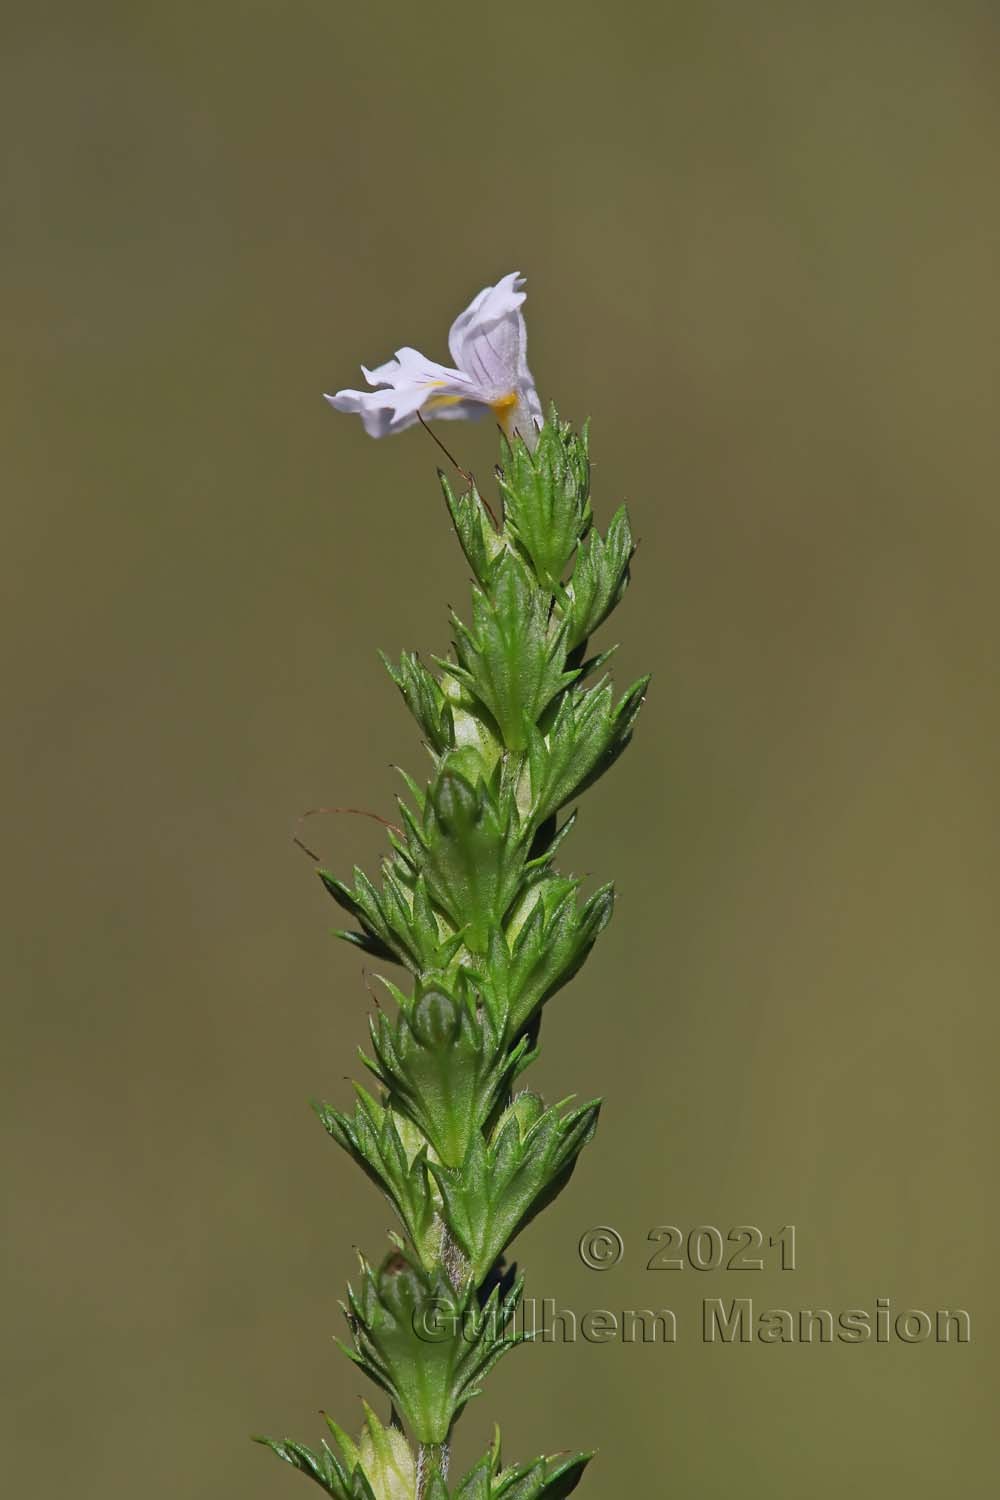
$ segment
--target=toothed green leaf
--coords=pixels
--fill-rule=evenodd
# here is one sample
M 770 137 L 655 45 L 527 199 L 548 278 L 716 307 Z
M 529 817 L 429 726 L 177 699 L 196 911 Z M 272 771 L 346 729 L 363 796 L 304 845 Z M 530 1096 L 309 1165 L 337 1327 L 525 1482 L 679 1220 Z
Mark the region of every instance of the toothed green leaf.
M 595 529 L 590 531 L 579 551 L 571 579 L 559 597 L 559 612 L 567 624 L 567 646 L 571 651 L 601 625 L 618 604 L 629 582 L 629 566 L 635 550 L 627 510 L 623 505 L 612 519 L 605 538 Z
M 504 444 L 499 484 L 504 499 L 506 532 L 531 565 L 541 590 L 554 594 L 578 543 L 590 527 L 590 471 L 587 430 L 576 436 L 568 425 L 560 423 L 553 410 L 531 450 L 520 437 Z
M 529 726 L 534 725 L 557 694 L 578 676 L 576 669 L 567 669 L 567 626 L 552 619 L 551 597 L 538 588 L 521 562 L 511 553 L 503 554 L 493 569 L 489 591 L 477 586 L 473 594 L 472 626 L 466 626 L 454 616 L 456 663 L 440 663 L 489 712 L 499 729 L 508 750 L 524 750 Z

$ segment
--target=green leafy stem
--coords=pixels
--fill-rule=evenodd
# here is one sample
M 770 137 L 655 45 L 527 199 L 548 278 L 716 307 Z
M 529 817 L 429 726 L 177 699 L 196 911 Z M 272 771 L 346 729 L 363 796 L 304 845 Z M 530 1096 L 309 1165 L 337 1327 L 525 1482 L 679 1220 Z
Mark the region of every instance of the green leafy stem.
M 452 614 L 453 652 L 427 666 L 412 652 L 384 664 L 423 736 L 433 767 L 425 786 L 408 777 L 377 881 L 356 868 L 349 883 L 321 869 L 322 884 L 354 923 L 338 936 L 410 974 L 408 989 L 382 976 L 392 1009 L 377 1006 L 370 1020 L 370 1049 L 360 1054 L 375 1087 L 357 1086 L 353 1111 L 316 1104 L 323 1127 L 387 1197 L 399 1221 L 391 1248 L 377 1267 L 362 1259 L 360 1283 L 343 1304 L 351 1341 L 340 1346 L 391 1402 L 387 1428 L 366 1406 L 366 1426 L 358 1443 L 328 1420 L 334 1442 L 315 1452 L 296 1442 L 258 1439 L 339 1500 L 557 1500 L 574 1489 L 591 1455 L 577 1454 L 503 1467 L 498 1436 L 486 1457 L 449 1490 L 448 1455 L 453 1424 L 494 1364 L 525 1335 L 509 1332 L 523 1287 L 503 1259 L 514 1237 L 564 1188 L 597 1124 L 599 1101 L 549 1105 L 517 1082 L 536 1057 L 543 1007 L 578 971 L 613 911 L 614 892 L 608 884 L 584 898 L 579 880 L 556 870 L 556 855 L 576 820 L 568 807 L 615 762 L 629 743 L 649 679 L 641 678 L 617 698 L 605 670 L 611 651 L 588 655 L 590 638 L 622 600 L 635 550 L 626 509 L 618 509 L 603 535 L 593 526 L 587 429 L 577 434 L 551 410 L 533 445 L 504 439 L 498 476 L 501 507 L 499 523 L 472 480 L 460 494 L 440 475 L 448 510 L 474 581 L 468 624 Z M 444 1304 L 456 1315 L 443 1329 L 435 1317 Z

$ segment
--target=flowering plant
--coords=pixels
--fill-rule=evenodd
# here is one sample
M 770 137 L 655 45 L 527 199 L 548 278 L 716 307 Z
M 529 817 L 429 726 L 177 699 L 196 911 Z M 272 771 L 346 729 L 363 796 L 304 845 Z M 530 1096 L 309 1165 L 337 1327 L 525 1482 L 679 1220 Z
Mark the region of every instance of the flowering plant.
M 359 1286 L 348 1289 L 345 1311 L 352 1342 L 340 1347 L 391 1401 L 388 1427 L 366 1406 L 366 1427 L 357 1443 L 327 1418 L 333 1440 L 314 1451 L 296 1442 L 259 1439 L 339 1500 L 559 1500 L 577 1486 L 590 1454 L 563 1454 L 505 1468 L 498 1436 L 486 1456 L 449 1489 L 449 1443 L 454 1423 L 493 1365 L 525 1335 L 510 1331 L 524 1282 L 504 1254 L 523 1227 L 563 1189 L 596 1125 L 599 1102 L 549 1105 L 519 1082 L 536 1055 L 544 1005 L 576 974 L 613 911 L 610 884 L 581 900 L 579 879 L 558 872 L 554 858 L 576 819 L 566 808 L 611 766 L 628 744 L 648 679 L 640 679 L 617 700 L 603 670 L 611 651 L 589 654 L 588 643 L 624 595 L 634 549 L 627 511 L 619 508 L 602 536 L 592 522 L 588 436 L 542 411 L 527 363 L 521 280 L 515 273 L 481 292 L 453 324 L 448 341 L 455 368 L 438 365 L 408 347 L 366 375 L 373 391 L 341 391 L 328 399 L 339 410 L 357 413 L 373 436 L 398 431 L 425 417 L 469 417 L 492 410 L 502 426 L 498 519 L 471 479 L 460 494 L 440 475 L 452 522 L 473 578 L 470 624 L 453 615 L 453 653 L 428 667 L 411 652 L 384 664 L 426 740 L 433 767 L 424 787 L 410 778 L 377 883 L 357 868 L 349 882 L 321 869 L 322 884 L 355 924 L 339 936 L 407 974 L 408 988 L 382 980 L 396 1007 L 370 1017 L 371 1055 L 361 1058 L 378 1085 L 373 1093 L 359 1085 L 353 1114 L 322 1104 L 316 1111 L 329 1134 L 384 1192 L 400 1220 L 389 1251 L 376 1265 L 361 1259 Z

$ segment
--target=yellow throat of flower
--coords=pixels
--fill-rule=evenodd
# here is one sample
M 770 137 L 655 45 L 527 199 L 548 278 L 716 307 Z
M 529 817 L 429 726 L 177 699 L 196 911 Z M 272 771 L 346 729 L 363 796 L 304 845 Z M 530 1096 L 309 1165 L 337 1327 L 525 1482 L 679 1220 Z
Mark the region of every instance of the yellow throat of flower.
M 441 408 L 459 404 L 463 399 L 460 395 L 433 395 L 424 402 L 423 410 L 430 412 Z M 443 385 L 441 380 L 430 383 L 434 386 Z
M 513 416 L 518 406 L 518 394 L 513 390 L 489 403 L 490 407 L 507 436 L 511 436 L 512 429 L 511 425 Z M 465 398 L 459 395 L 445 394 L 437 394 L 429 397 L 423 404 L 423 410 L 428 413 L 461 403 Z M 442 380 L 428 383 L 432 386 L 438 386 L 444 383 Z
M 512 391 L 490 404 L 491 408 L 506 433 L 510 436 L 510 425 L 512 417 L 518 403 L 518 399 L 516 391 Z

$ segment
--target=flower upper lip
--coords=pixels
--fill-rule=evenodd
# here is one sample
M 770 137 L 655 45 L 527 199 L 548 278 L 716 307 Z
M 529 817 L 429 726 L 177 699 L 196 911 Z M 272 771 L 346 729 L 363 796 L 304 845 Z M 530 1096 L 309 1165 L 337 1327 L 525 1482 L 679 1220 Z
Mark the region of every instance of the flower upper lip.
M 360 415 L 368 434 L 378 437 L 410 427 L 422 416 L 453 419 L 478 417 L 492 409 L 510 437 L 516 431 L 532 446 L 542 419 L 541 406 L 526 357 L 526 328 L 522 311 L 524 279 L 515 271 L 480 292 L 450 326 L 448 344 L 454 367 L 440 365 L 407 345 L 397 350 L 393 357 L 375 369 L 361 368 L 372 391 L 343 390 L 325 397 L 335 409 Z

